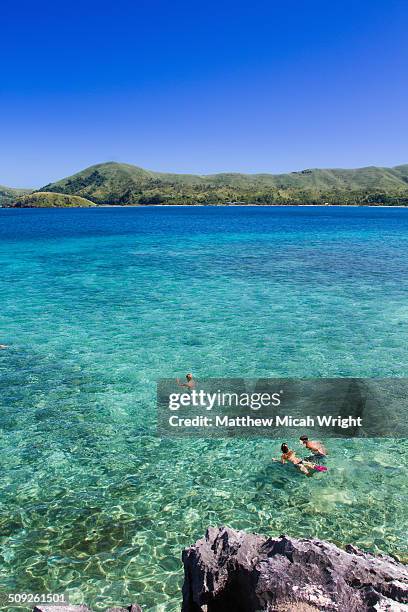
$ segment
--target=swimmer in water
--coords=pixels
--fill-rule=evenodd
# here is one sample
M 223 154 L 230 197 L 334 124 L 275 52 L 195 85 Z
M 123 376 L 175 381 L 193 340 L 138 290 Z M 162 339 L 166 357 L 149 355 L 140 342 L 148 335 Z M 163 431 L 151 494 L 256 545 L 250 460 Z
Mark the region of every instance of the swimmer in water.
M 180 379 L 177 378 L 176 381 L 179 387 L 186 387 L 190 389 L 192 389 L 195 387 L 195 383 L 196 384 L 192 374 L 191 373 L 187 373 L 189 374 L 186 374 L 186 383 L 181 383 Z
M 295 451 L 291 450 L 285 442 L 281 446 L 282 455 L 280 461 L 284 465 L 287 461 L 288 462 L 292 463 L 299 471 L 308 476 L 311 476 L 312 474 L 311 470 L 315 470 L 315 465 L 308 461 L 302 459 L 296 455 Z M 278 459 L 273 459 L 273 461 L 279 461 Z
M 299 438 L 304 447 L 312 452 L 312 456 L 304 458 L 307 460 L 323 459 L 327 457 L 327 452 L 325 448 L 321 442 L 309 440 L 308 435 L 303 435 Z
M 0 344 L 0 350 L 3 350 L 8 348 L 8 345 L 2 344 Z

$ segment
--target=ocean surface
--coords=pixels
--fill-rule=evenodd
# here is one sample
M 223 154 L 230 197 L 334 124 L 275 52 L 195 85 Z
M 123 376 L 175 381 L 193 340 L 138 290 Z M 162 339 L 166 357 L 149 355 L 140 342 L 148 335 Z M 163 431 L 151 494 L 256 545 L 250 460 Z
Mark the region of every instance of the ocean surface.
M 0 342 L 10 346 L 0 354 L 0 592 L 68 592 L 72 603 L 85 602 L 99 611 L 112 604 L 139 602 L 145 611 L 178 611 L 182 578 L 181 549 L 203 536 L 207 525 L 225 525 L 272 535 L 317 536 L 342 546 L 349 542 L 371 551 L 392 553 L 407 562 L 408 442 L 404 440 L 329 440 L 329 472 L 306 478 L 290 467 L 271 463 L 272 456 L 279 456 L 279 440 L 159 439 L 155 433 L 156 379 L 181 376 L 190 371 L 197 377 L 323 376 L 408 377 L 408 208 L 274 207 L 184 208 L 149 207 L 55 210 L 0 210 Z

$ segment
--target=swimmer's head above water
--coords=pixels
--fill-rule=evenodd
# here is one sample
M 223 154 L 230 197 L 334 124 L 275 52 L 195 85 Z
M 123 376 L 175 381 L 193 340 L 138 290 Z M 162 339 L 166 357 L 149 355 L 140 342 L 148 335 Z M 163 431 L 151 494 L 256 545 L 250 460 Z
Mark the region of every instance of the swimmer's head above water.
M 185 377 L 187 382 L 183 383 L 180 382 L 180 379 L 176 379 L 177 384 L 182 387 L 186 387 L 190 389 L 192 389 L 194 388 L 196 383 L 191 373 L 187 373 Z
M 310 440 L 308 436 L 306 435 L 301 435 L 299 439 L 302 445 L 306 448 L 312 451 L 312 453 L 316 456 L 318 455 L 325 456 L 327 455 L 327 451 L 324 446 L 321 442 L 317 441 Z

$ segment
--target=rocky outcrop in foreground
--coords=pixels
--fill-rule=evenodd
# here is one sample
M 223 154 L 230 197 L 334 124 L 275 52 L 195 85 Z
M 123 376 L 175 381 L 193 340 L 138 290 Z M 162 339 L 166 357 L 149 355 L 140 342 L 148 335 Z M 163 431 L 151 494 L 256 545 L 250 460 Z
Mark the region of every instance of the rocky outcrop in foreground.
M 208 528 L 205 537 L 183 551 L 184 575 L 182 612 L 313 612 L 400 612 L 408 610 L 408 567 L 385 555 L 370 555 L 350 545 L 344 551 L 329 543 L 313 539 L 296 539 L 285 536 L 270 538 L 225 528 Z

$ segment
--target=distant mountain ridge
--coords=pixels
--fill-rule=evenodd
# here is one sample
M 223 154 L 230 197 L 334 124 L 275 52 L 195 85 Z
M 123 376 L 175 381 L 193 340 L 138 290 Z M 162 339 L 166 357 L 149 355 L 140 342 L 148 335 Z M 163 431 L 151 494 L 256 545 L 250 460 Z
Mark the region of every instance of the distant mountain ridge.
M 408 204 L 408 164 L 390 168 L 370 167 L 353 170 L 334 169 L 330 170 L 313 169 L 285 174 L 252 174 L 224 173 L 209 175 L 175 174 L 154 172 L 135 166 L 113 162 L 94 165 L 60 181 L 45 186 L 41 191 L 53 191 L 81 196 L 98 204 L 224 204 L 230 202 L 262 204 L 343 203 L 347 204 L 358 203 L 397 203 Z
M 224 173 L 208 175 L 178 174 L 154 172 L 133 165 L 114 162 L 108 162 L 92 166 L 64 179 L 47 185 L 35 192 L 51 192 L 79 196 L 99 205 L 196 204 L 227 204 L 231 203 L 254 204 L 327 204 L 408 205 L 408 164 L 387 168 L 373 166 L 355 169 L 311 169 L 283 174 L 254 174 Z

